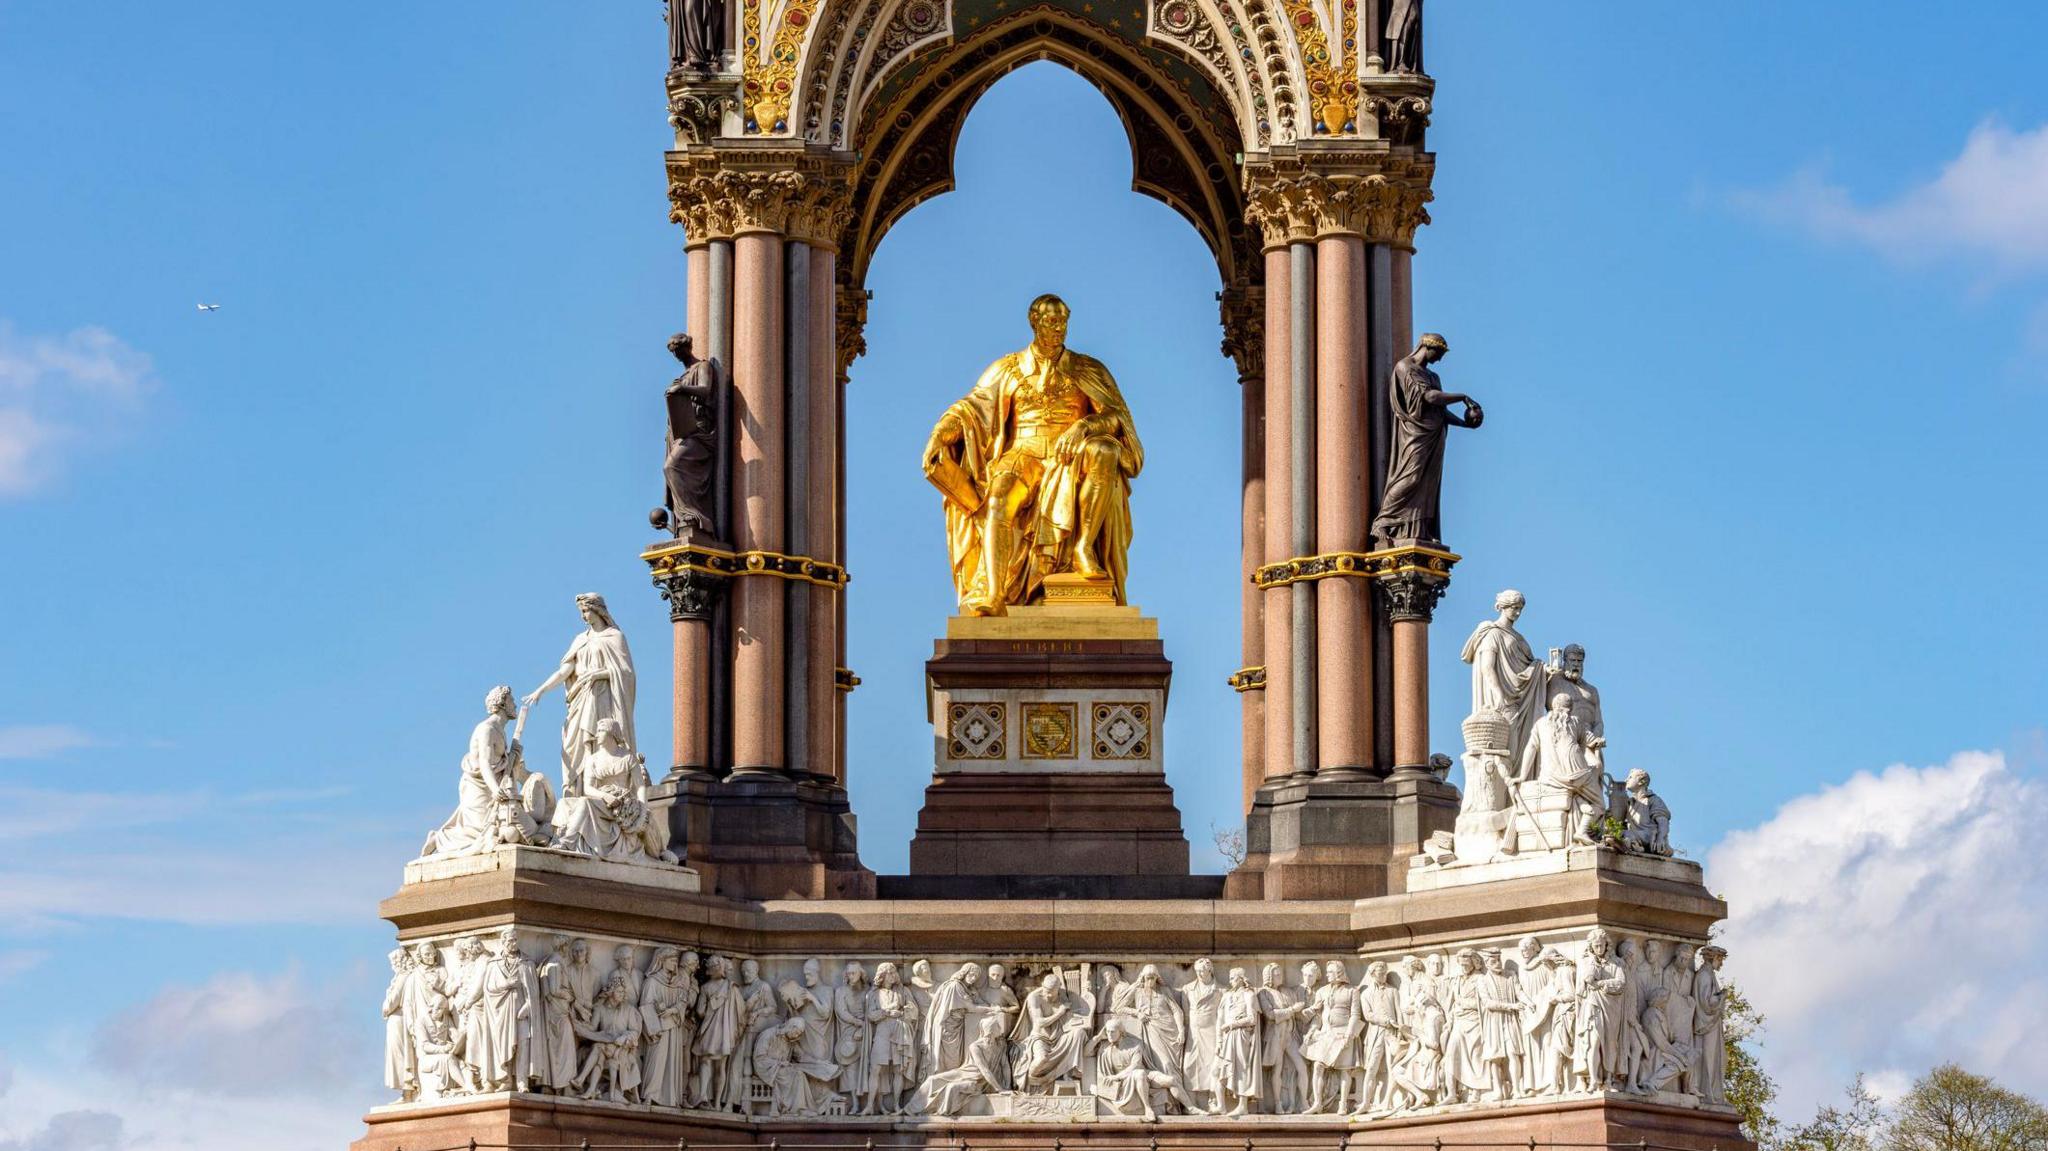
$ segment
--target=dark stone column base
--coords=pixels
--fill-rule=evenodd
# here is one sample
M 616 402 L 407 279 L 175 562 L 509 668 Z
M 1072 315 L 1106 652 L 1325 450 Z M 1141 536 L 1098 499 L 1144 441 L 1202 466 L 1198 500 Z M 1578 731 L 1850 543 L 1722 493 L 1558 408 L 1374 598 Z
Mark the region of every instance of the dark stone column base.
M 1457 789 L 1430 776 L 1382 779 L 1357 777 L 1347 772 L 1343 778 L 1321 776 L 1273 781 L 1258 789 L 1247 822 L 1247 859 L 1227 880 L 1226 899 L 1361 899 L 1403 892 L 1408 862 L 1435 831 L 1453 829 L 1459 800 Z
M 859 861 L 856 817 L 852 814 L 845 789 L 827 781 L 768 773 L 738 773 L 719 778 L 701 771 L 671 776 L 656 789 L 656 802 L 668 798 L 672 851 L 702 876 L 704 892 L 737 899 L 874 899 L 876 876 Z

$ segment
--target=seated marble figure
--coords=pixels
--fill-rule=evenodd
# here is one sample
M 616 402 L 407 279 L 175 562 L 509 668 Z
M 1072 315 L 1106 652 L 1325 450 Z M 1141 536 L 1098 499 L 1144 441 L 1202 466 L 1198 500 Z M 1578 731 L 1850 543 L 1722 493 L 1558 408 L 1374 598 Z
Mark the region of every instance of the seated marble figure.
M 609 861 L 636 863 L 673 862 L 667 851 L 668 831 L 665 815 L 647 804 L 649 781 L 642 758 L 626 747 L 622 728 L 616 719 L 606 718 L 598 724 L 598 744 L 579 766 L 577 775 L 564 783 L 564 795 L 555 810 L 553 824 L 555 846 L 562 850 Z

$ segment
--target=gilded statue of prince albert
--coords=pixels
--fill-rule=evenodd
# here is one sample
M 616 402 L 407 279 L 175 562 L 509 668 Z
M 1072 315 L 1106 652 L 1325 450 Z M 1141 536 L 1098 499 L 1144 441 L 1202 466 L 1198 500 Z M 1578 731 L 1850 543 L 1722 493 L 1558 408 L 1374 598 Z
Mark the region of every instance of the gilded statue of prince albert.
M 944 494 L 949 553 L 961 611 L 971 615 L 1004 615 L 1010 605 L 1042 601 L 1046 576 L 1072 574 L 1102 585 L 1123 605 L 1131 530 L 1128 483 L 1143 467 L 1143 451 L 1129 410 L 1110 372 L 1098 361 L 1064 346 L 1070 309 L 1059 297 L 1047 294 L 1032 301 L 1027 314 L 1034 335 L 1030 346 L 994 361 L 967 396 L 950 406 L 935 427 L 924 453 L 924 473 Z

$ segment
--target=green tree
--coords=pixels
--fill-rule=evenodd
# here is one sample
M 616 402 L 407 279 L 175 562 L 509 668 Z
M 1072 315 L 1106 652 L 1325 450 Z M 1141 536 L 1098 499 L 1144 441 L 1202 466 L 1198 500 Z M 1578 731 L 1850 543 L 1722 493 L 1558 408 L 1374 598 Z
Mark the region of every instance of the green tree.
M 2048 1108 L 2026 1095 L 2006 1089 L 1987 1077 L 1971 1073 L 1953 1064 L 1943 1064 L 1916 1082 L 1894 1109 L 1890 1128 L 1882 1141 L 1882 1151 L 2048 1151 Z
M 1867 1088 L 1864 1076 L 1859 1074 L 1846 1092 L 1847 1105 L 1843 1107 L 1823 1105 L 1810 1122 L 1790 1129 L 1786 1134 L 1782 1145 L 1785 1151 L 1872 1151 L 1880 1145 L 1885 1131 L 1885 1115 L 1881 1103 Z
M 1726 1097 L 1740 1114 L 1745 1135 L 1760 1147 L 1770 1151 L 1781 1146 L 1781 1123 L 1772 1111 L 1778 1092 L 1775 1082 L 1762 1067 L 1756 1049 L 1761 1047 L 1765 1019 L 1732 982 L 1724 985 L 1726 999 L 1723 1031 L 1726 1062 Z

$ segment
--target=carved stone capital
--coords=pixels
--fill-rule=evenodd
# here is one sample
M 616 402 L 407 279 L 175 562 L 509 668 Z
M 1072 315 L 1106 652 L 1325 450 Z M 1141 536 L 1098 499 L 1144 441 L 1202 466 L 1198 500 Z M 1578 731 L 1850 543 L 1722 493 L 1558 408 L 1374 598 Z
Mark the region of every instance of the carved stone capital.
M 1428 623 L 1433 617 L 1433 612 L 1448 586 L 1448 578 L 1431 573 L 1406 569 L 1377 577 L 1374 585 L 1389 620 L 1393 622 L 1418 621 Z
M 729 582 L 728 577 L 693 568 L 679 568 L 653 577 L 659 593 L 669 605 L 671 621 L 678 622 L 689 620 L 709 621 L 719 596 Z
M 843 385 L 848 381 L 852 362 L 867 351 L 864 336 L 870 293 L 864 289 L 843 284 L 837 288 L 836 325 L 836 366 L 838 382 Z
M 1237 367 L 1240 381 L 1262 378 L 1264 371 L 1264 347 L 1265 291 L 1262 286 L 1232 286 L 1221 293 L 1220 308 L 1223 337 L 1221 348 L 1224 355 L 1233 359 Z
M 771 232 L 818 246 L 838 249 L 838 238 L 852 220 L 849 157 L 802 148 L 734 148 L 692 147 L 668 154 L 670 218 L 696 235 L 719 239 L 749 232 Z
M 1247 220 L 1261 231 L 1267 246 L 1304 242 L 1330 234 L 1358 235 L 1370 242 L 1410 247 L 1417 229 L 1430 218 L 1424 206 L 1432 197 L 1433 156 L 1418 151 L 1377 148 L 1306 154 L 1277 154 L 1245 166 Z

